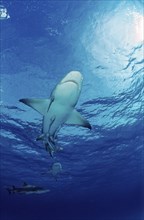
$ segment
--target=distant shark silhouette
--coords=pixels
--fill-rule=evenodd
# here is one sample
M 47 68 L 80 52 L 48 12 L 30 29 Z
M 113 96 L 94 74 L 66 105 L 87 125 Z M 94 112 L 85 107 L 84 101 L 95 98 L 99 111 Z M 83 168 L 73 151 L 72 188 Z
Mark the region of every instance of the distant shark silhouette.
M 51 99 L 31 99 L 27 98 L 18 100 L 31 107 L 43 115 L 43 122 L 42 133 L 37 139 L 37 140 L 41 140 L 44 142 L 46 150 L 49 152 L 52 157 L 53 157 L 53 153 L 57 151 L 58 150 L 55 144 L 55 139 L 57 138 L 57 134 L 63 124 L 66 124 L 82 126 L 91 129 L 91 125 L 90 124 L 79 112 L 74 109 L 75 105 L 76 105 L 80 95 L 83 79 L 83 78 L 80 72 L 76 71 L 72 71 L 66 75 L 55 88 L 52 92 L 50 98 Z
M 61 163 L 57 162 L 55 163 L 53 163 L 52 167 L 51 172 L 54 178 L 57 180 L 58 175 L 61 173 L 62 173 L 62 167 Z
M 61 174 L 65 173 L 63 172 L 61 163 L 57 162 L 55 162 L 54 164 L 53 162 L 51 169 L 48 171 L 42 173 L 42 175 L 48 174 L 52 174 L 52 175 L 55 179 L 57 181 L 60 174 Z
M 54 162 L 52 165 L 50 170 L 42 172 L 41 174 L 44 175 L 51 174 L 57 182 L 60 176 L 61 178 L 61 176 L 64 177 L 65 176 L 69 178 L 71 177 L 70 174 L 70 172 L 64 171 L 62 166 L 61 163 L 57 162 Z
M 27 184 L 28 183 L 24 183 L 22 187 L 19 187 L 13 186 L 10 188 L 6 188 L 10 195 L 11 194 L 16 194 L 14 193 L 23 194 L 41 194 L 46 193 L 50 191 L 49 189 L 44 189 L 41 187 L 36 186 Z

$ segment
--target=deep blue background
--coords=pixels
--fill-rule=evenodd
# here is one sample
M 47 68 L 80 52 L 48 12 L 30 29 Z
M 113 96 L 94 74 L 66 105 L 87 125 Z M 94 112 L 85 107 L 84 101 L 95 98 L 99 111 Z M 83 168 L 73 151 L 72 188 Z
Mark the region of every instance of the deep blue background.
M 0 20 L 1 62 L 1 140 L 0 165 L 1 175 L 0 182 L 1 220 L 15 220 L 19 219 L 36 220 L 72 220 L 141 220 L 143 216 L 143 201 L 144 143 L 143 90 L 144 62 L 143 51 L 144 47 L 143 36 L 143 30 L 144 16 L 143 1 L 98 1 L 94 0 L 76 1 L 38 1 L 34 0 L 26 1 L 3 1 L 2 3 L 7 9 L 11 18 L 7 20 Z M 56 154 L 54 159 L 50 158 L 41 143 L 34 141 L 40 133 L 42 120 L 39 114 L 17 101 L 22 98 L 27 97 L 48 98 L 51 91 L 61 78 L 71 70 L 78 70 L 84 75 L 84 82 L 77 108 L 90 122 L 92 126 L 92 131 L 83 128 L 64 126 L 59 133 L 58 145 L 63 147 L 63 151 Z M 41 195 L 9 195 L 5 188 L 12 185 L 20 186 L 25 182 L 50 189 L 49 193 Z M 49 170 L 54 162 L 61 162 L 64 171 L 56 182 L 51 174 L 42 175 Z

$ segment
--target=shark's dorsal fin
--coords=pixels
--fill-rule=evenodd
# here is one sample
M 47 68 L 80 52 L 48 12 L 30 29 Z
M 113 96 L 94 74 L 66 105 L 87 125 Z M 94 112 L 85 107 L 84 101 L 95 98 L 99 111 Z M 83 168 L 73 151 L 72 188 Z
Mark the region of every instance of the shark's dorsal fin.
M 87 119 L 84 118 L 79 112 L 74 109 L 71 114 L 67 121 L 66 120 L 66 124 L 75 125 L 86 127 L 90 129 L 91 129 L 91 125 L 90 124 L 87 120 Z
M 20 99 L 19 101 L 31 107 L 41 114 L 44 115 L 45 115 L 45 114 L 49 107 L 51 101 L 49 100 L 51 99 L 31 99 L 25 98 L 27 99 Z
M 23 186 L 27 186 L 28 185 L 25 181 L 23 184 Z

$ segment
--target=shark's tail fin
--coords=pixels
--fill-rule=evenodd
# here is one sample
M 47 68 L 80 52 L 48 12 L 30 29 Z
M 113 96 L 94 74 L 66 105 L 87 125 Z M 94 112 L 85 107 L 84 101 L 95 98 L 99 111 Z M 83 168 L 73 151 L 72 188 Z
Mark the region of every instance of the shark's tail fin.
M 45 135 L 47 134 L 42 134 L 36 138 L 36 141 L 43 141 L 44 142 L 46 151 L 48 151 L 51 157 L 55 156 L 54 155 L 54 151 L 55 153 L 56 151 L 55 141 L 53 136 L 49 137 Z
M 45 146 L 46 152 L 47 150 L 52 158 L 54 157 L 55 148 L 54 150 L 54 148 L 48 141 L 46 144 L 45 142 Z

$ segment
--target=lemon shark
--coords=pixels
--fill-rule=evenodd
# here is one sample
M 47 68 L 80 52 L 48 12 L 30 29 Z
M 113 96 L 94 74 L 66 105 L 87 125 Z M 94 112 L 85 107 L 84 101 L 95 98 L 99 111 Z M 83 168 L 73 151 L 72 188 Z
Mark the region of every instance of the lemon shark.
M 27 184 L 28 183 L 24 183 L 23 186 L 19 187 L 13 186 L 10 188 L 6 188 L 10 195 L 11 194 L 17 193 L 20 194 L 41 194 L 46 193 L 51 191 L 49 189 L 45 189 L 41 187 Z
M 82 74 L 78 71 L 71 71 L 58 83 L 52 92 L 49 99 L 45 99 L 29 98 L 20 99 L 19 101 L 29 106 L 41 114 L 43 117 L 42 133 L 37 139 L 37 140 L 41 140 L 44 142 L 46 150 L 50 153 L 51 156 L 53 156 L 53 153 L 57 151 L 57 148 L 55 144 L 55 140 L 57 139 L 57 134 L 61 127 L 65 124 L 76 125 L 84 127 L 91 129 L 91 126 L 87 119 L 84 118 L 75 108 L 76 105 L 78 101 L 80 94 L 82 88 L 83 78 Z

